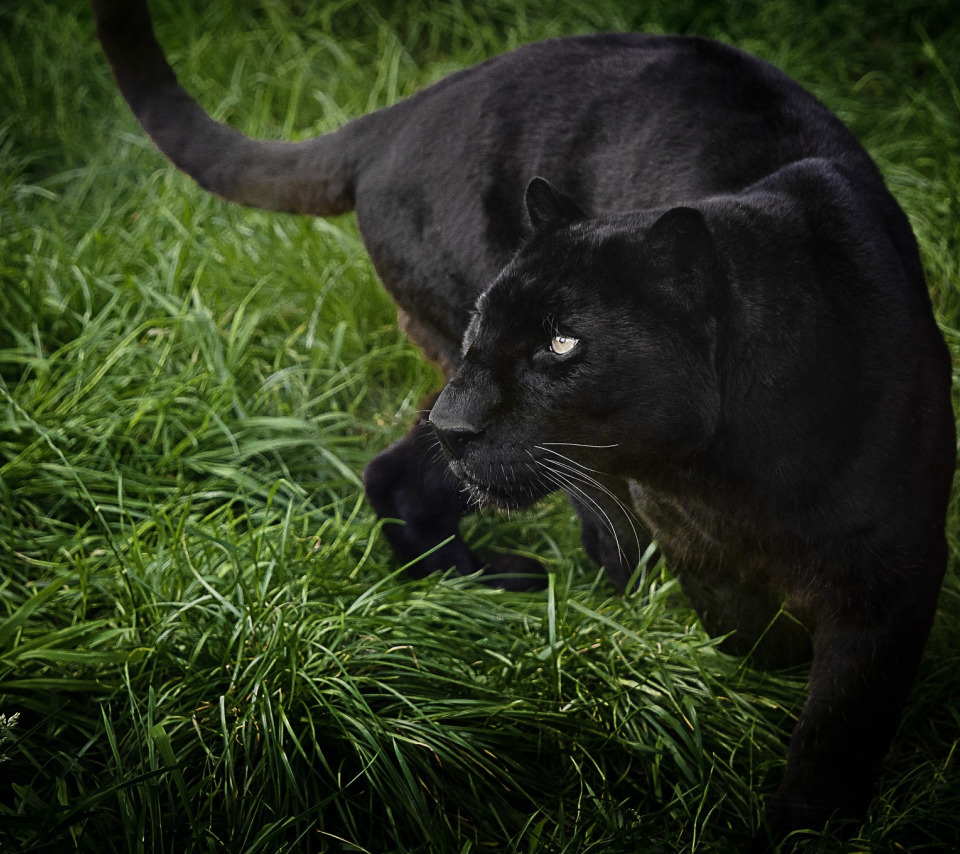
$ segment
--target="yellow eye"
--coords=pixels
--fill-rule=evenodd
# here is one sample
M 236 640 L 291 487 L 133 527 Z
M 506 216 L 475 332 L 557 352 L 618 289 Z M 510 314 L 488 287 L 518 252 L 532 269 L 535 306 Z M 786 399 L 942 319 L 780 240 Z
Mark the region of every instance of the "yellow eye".
M 561 335 L 555 335 L 551 341 L 550 348 L 553 353 L 557 355 L 563 355 L 570 352 L 578 343 L 578 339 Z

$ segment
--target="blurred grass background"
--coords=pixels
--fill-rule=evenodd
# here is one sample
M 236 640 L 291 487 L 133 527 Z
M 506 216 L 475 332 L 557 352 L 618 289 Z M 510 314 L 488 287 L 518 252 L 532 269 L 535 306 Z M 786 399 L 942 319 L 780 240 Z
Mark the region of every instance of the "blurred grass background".
M 622 600 L 584 556 L 570 509 L 558 499 L 526 514 L 469 521 L 471 541 L 536 555 L 551 569 L 549 590 L 529 597 L 491 591 L 463 579 L 407 580 L 394 562 L 359 486 L 364 462 L 403 433 L 439 376 L 395 330 L 395 311 L 375 280 L 351 217 L 322 221 L 243 211 L 206 196 L 158 156 L 122 103 L 95 42 L 90 12 L 75 0 L 0 3 L 0 757 L 0 847 L 4 851 L 676 852 L 733 850 L 749 836 L 784 763 L 786 739 L 804 695 L 804 673 L 761 674 L 716 651 L 663 567 L 649 567 L 642 591 Z M 576 3 L 563 0 L 470 3 L 157 0 L 152 6 L 159 36 L 184 83 L 214 115 L 252 134 L 302 139 L 407 95 L 457 69 L 540 37 L 605 30 L 699 33 L 733 43 L 782 67 L 841 115 L 874 156 L 917 231 L 937 316 L 956 360 L 960 349 L 960 20 L 953 3 L 766 0 Z M 846 846 L 811 838 L 808 851 L 958 851 L 960 700 L 959 524 L 955 502 L 950 519 L 951 565 L 922 672 L 860 837 Z

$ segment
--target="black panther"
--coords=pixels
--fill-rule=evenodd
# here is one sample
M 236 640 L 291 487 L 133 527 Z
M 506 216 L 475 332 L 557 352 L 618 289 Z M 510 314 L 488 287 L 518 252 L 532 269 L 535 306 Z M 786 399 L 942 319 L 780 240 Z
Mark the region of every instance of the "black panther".
M 812 658 L 809 695 L 792 736 L 785 779 L 766 807 L 769 836 L 757 837 L 758 848 L 796 828 L 822 826 L 832 816 L 860 818 L 916 672 L 946 564 L 945 516 L 956 454 L 948 353 L 934 321 L 914 235 L 869 156 L 832 112 L 778 70 L 735 49 L 699 37 L 603 34 L 535 43 L 458 72 L 408 99 L 302 144 L 253 140 L 211 119 L 179 85 L 158 46 L 143 2 L 94 0 L 99 36 L 125 98 L 160 150 L 204 188 L 234 202 L 284 212 L 329 216 L 353 209 L 375 269 L 398 306 L 399 323 L 449 380 L 425 420 L 366 467 L 367 498 L 381 517 L 401 520 L 382 529 L 400 559 L 425 572 L 453 567 L 504 587 L 537 586 L 543 570 L 527 557 L 476 554 L 458 534 L 458 520 L 478 502 L 519 509 L 561 489 L 580 515 L 585 549 L 624 590 L 645 548 L 654 541 L 710 632 L 730 635 L 726 647 L 768 667 Z

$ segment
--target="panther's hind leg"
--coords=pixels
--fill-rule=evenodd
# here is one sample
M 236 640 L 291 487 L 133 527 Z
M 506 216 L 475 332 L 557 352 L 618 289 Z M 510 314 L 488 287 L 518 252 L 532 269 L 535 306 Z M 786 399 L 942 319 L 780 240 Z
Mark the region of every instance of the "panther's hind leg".
M 381 453 L 368 464 L 364 473 L 364 485 L 368 500 L 380 518 L 390 520 L 383 525 L 383 534 L 402 563 L 410 564 L 409 573 L 419 578 L 433 572 L 454 568 L 462 574 L 482 572 L 481 580 L 490 585 L 512 590 L 540 589 L 545 583 L 544 569 L 536 560 L 516 555 L 495 553 L 479 555 L 468 547 L 458 531 L 460 518 L 470 509 L 468 497 L 450 470 L 429 425 L 421 421 L 402 439 Z

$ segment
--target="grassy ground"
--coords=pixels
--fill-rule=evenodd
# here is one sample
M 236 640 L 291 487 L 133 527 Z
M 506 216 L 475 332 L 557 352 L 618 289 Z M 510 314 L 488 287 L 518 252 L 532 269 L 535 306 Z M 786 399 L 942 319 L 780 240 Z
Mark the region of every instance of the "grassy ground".
M 472 540 L 536 554 L 552 571 L 546 594 L 513 596 L 454 579 L 407 580 L 396 566 L 361 495 L 363 462 L 402 434 L 438 376 L 398 334 L 392 307 L 375 282 L 352 220 L 312 221 L 234 209 L 204 195 L 159 158 L 123 106 L 95 46 L 89 12 L 76 0 L 0 4 L 0 752 L 0 849 L 90 851 L 655 852 L 732 850 L 757 824 L 761 800 L 782 771 L 785 740 L 803 697 L 803 673 L 762 675 L 717 652 L 661 567 L 650 567 L 640 593 L 619 599 L 583 555 L 569 509 L 558 501 L 512 519 L 481 518 L 470 523 Z M 612 29 L 699 32 L 738 44 L 782 66 L 842 115 L 874 155 L 917 230 L 938 316 L 955 355 L 960 353 L 960 21 L 950 3 L 757 2 L 505 0 L 471 3 L 165 1 L 154 4 L 160 35 L 183 79 L 213 113 L 253 133 L 289 136 L 314 134 L 412 92 L 451 71 L 524 42 L 564 33 Z M 960 523 L 953 508 L 951 567 L 923 670 L 855 851 L 956 850 L 960 809 L 960 583 L 957 568 Z M 827 841 L 811 841 L 809 850 L 838 850 Z

